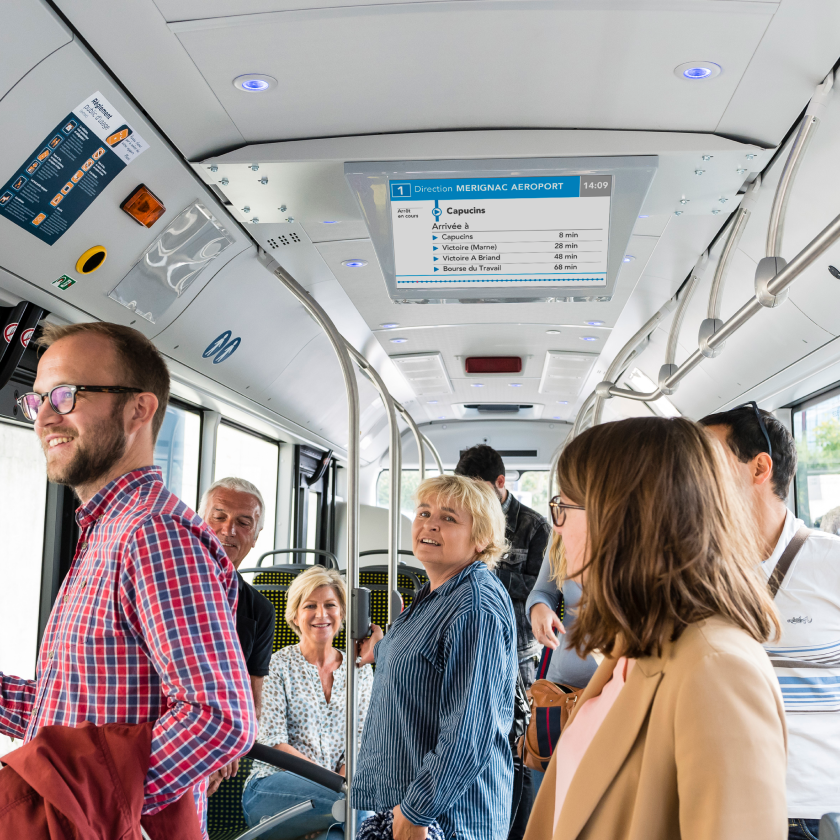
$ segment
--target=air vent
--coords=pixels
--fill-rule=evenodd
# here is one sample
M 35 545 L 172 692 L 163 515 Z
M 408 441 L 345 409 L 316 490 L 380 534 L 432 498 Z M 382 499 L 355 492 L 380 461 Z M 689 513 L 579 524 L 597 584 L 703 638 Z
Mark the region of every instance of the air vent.
M 281 246 L 287 246 L 291 244 L 300 243 L 301 241 L 297 233 L 293 232 L 287 235 L 280 235 L 268 239 L 267 242 L 271 249 L 277 249 Z
M 466 404 L 463 408 L 476 410 L 480 413 L 502 412 L 509 413 L 518 413 L 520 410 L 533 408 L 533 405 L 499 404 Z
M 446 370 L 441 353 L 435 352 L 395 356 L 391 357 L 418 396 L 434 396 L 447 395 L 454 392 Z
M 537 420 L 542 417 L 545 406 L 537 404 L 497 403 L 471 403 L 469 404 L 452 404 L 451 408 L 456 418 L 461 419 L 504 419 L 508 418 L 520 420 Z
M 547 351 L 538 392 L 546 394 L 555 394 L 573 397 L 577 396 L 597 359 L 599 354 L 560 352 L 562 351 Z

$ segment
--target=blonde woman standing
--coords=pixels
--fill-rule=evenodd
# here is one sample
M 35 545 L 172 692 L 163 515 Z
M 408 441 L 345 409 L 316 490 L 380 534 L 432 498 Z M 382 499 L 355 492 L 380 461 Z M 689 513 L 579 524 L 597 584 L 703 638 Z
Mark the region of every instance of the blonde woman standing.
M 288 590 L 285 620 L 300 639 L 300 643 L 280 649 L 272 656 L 268 675 L 263 688 L 263 708 L 259 729 L 258 742 L 319 765 L 339 774 L 344 775 L 346 666 L 342 652 L 332 646 L 343 624 L 346 611 L 345 584 L 337 571 L 316 566 L 298 576 Z M 243 807 L 249 826 L 257 825 L 263 817 L 270 816 L 310 798 L 315 809 L 279 825 L 267 838 L 290 840 L 329 828 L 333 821 L 330 808 L 340 795 L 314 782 L 264 763 L 256 762 L 243 792 Z M 363 726 L 370 702 L 373 674 L 370 665 L 363 665 L 357 671 L 359 732 Z M 376 627 L 373 635 L 362 648 L 362 655 L 383 635 Z
M 780 690 L 761 643 L 779 632 L 779 622 L 765 583 L 757 573 L 763 555 L 719 444 L 700 428 L 686 419 L 636 418 L 592 427 L 564 448 L 557 469 L 561 494 L 550 501 L 554 528 L 563 540 L 567 576 L 582 583 L 578 618 L 569 632 L 570 643 L 583 656 L 597 649 L 606 654 L 560 738 L 533 809 L 524 840 L 785 840 L 787 834 L 785 795 L 786 731 Z

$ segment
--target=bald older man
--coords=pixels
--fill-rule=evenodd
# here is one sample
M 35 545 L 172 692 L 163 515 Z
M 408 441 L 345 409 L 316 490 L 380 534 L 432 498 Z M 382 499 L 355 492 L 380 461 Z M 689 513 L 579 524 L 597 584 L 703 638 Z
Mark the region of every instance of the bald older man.
M 217 481 L 203 494 L 199 507 L 199 514 L 216 535 L 227 555 L 237 570 L 256 543 L 263 526 L 265 507 L 262 495 L 257 487 L 244 479 L 228 477 Z M 260 717 L 263 680 L 268 673 L 272 653 L 275 625 L 275 610 L 270 601 L 246 581 L 237 571 L 239 586 L 239 597 L 236 614 L 236 628 L 250 678 L 256 714 Z M 212 795 L 223 780 L 235 775 L 238 769 L 238 759 L 211 776 L 208 795 Z

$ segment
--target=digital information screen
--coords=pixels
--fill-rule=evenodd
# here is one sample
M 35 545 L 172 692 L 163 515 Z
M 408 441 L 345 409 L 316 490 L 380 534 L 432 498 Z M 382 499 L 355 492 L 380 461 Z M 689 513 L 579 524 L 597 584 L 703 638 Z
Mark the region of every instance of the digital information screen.
M 457 178 L 389 181 L 396 288 L 473 287 L 493 284 L 507 287 L 570 284 L 578 286 L 606 287 L 613 175 L 533 177 Z

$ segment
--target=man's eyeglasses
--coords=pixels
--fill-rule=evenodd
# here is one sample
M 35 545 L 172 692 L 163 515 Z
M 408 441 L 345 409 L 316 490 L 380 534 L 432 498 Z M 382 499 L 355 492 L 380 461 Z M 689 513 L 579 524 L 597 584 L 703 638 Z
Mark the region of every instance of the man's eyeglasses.
M 761 431 L 765 439 L 767 446 L 767 454 L 772 458 L 773 453 L 770 438 L 763 419 L 756 402 L 754 401 L 750 401 L 734 408 L 725 413 L 735 412 L 744 409 L 750 409 L 754 412 Z
M 68 414 L 74 410 L 76 403 L 76 396 L 78 392 L 129 393 L 142 393 L 142 389 L 130 387 L 116 386 L 93 386 L 59 385 L 42 394 L 34 392 L 26 393 L 15 399 L 27 420 L 35 421 L 44 399 L 48 399 L 49 404 L 55 413 L 62 415 Z
M 566 519 L 566 512 L 568 509 L 581 510 L 586 510 L 581 506 L 563 503 L 559 495 L 552 498 L 549 502 L 549 508 L 551 513 L 553 524 L 558 527 L 562 527 L 565 523 Z

